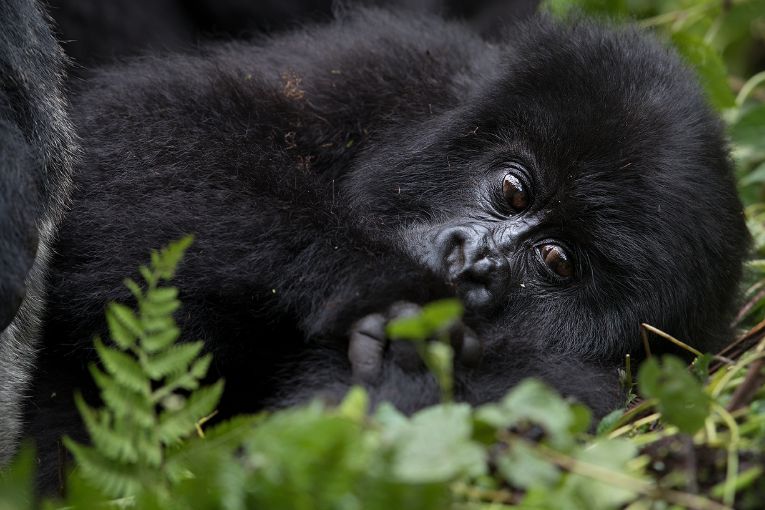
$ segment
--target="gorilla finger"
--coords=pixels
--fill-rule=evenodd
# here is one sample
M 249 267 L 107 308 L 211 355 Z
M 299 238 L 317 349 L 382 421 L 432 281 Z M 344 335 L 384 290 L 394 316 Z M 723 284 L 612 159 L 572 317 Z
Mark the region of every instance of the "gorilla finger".
M 389 320 L 392 320 L 400 318 L 409 317 L 416 315 L 422 310 L 422 307 L 414 303 L 403 301 L 399 301 L 390 306 L 388 310 L 387 316 Z
M 467 367 L 477 367 L 482 357 L 483 347 L 481 342 L 473 331 L 468 328 L 464 328 L 464 332 L 460 348 L 458 352 L 460 362 Z
M 355 323 L 351 330 L 348 349 L 348 356 L 351 366 L 353 379 L 356 381 L 370 383 L 374 382 L 379 378 L 382 368 L 383 356 L 386 344 L 385 333 L 385 318 L 380 314 L 373 314 L 365 317 Z
M 464 338 L 465 332 L 465 326 L 461 321 L 457 321 L 449 328 L 448 333 L 451 346 L 456 354 L 460 353 L 463 347 Z
M 414 372 L 422 370 L 425 366 L 417 349 L 415 343 L 411 341 L 400 340 L 391 342 L 389 347 L 391 359 L 405 372 Z

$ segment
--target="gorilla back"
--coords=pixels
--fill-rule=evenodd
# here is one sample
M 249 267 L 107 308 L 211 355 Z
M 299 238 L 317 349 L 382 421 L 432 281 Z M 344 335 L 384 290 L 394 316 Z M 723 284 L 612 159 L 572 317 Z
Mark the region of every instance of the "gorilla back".
M 707 351 L 723 344 L 748 241 L 720 126 L 691 75 L 670 50 L 632 29 L 606 28 L 581 21 L 562 24 L 543 19 L 517 26 L 507 44 L 488 44 L 459 23 L 379 11 L 357 11 L 328 25 L 309 28 L 258 43 L 212 47 L 199 54 L 146 58 L 98 73 L 75 102 L 74 117 L 85 155 L 76 172 L 73 206 L 60 230 L 50 277 L 50 301 L 44 325 L 44 349 L 27 418 L 44 454 L 55 450 L 49 441 L 76 424 L 70 394 L 74 387 L 89 388 L 85 366 L 92 335 L 102 329 L 104 302 L 129 298 L 121 283 L 126 272 L 142 263 L 148 250 L 189 232 L 197 238 L 175 279 L 185 306 L 179 319 L 188 338 L 202 337 L 216 356 L 216 369 L 228 379 L 223 414 L 257 409 L 276 398 L 286 402 L 314 393 L 338 394 L 356 377 L 368 385 L 376 399 L 387 398 L 407 410 L 432 402 L 438 393 L 432 380 L 413 369 L 384 337 L 384 323 L 406 302 L 417 304 L 456 294 L 467 307 L 461 350 L 479 340 L 484 350 L 478 366 L 457 366 L 457 397 L 476 403 L 499 396 L 522 377 L 537 375 L 602 412 L 620 403 L 614 368 L 627 352 L 639 352 L 639 322 L 648 322 Z

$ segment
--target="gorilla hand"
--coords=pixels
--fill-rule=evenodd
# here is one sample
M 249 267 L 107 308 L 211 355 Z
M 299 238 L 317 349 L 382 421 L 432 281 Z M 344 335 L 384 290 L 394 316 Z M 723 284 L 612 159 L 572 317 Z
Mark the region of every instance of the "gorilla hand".
M 355 322 L 351 329 L 348 350 L 348 356 L 351 366 L 354 381 L 371 384 L 378 382 L 384 362 L 388 358 L 406 372 L 412 372 L 424 369 L 424 364 L 414 343 L 410 341 L 393 341 L 386 335 L 386 325 L 396 319 L 413 316 L 420 312 L 421 306 L 408 302 L 398 302 L 391 306 L 386 313 L 372 313 Z M 480 362 L 482 351 L 482 346 L 477 336 L 459 320 L 448 331 L 456 361 L 467 367 L 474 367 Z

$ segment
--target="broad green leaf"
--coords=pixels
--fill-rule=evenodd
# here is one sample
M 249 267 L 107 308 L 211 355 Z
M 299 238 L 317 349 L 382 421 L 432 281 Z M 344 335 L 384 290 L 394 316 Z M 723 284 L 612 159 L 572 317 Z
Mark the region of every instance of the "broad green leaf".
M 366 417 L 369 406 L 369 398 L 365 389 L 360 386 L 353 386 L 346 395 L 338 408 L 338 412 L 340 415 L 356 421 L 361 421 Z
M 691 435 L 701 428 L 709 414 L 710 402 L 708 395 L 703 391 L 701 384 L 689 371 L 685 363 L 680 359 L 670 355 L 665 355 L 660 365 L 655 357 L 647 360 L 642 364 L 638 376 L 638 386 L 642 395 L 648 398 L 655 398 L 658 402 L 657 407 L 666 423 L 677 426 L 680 431 Z
M 520 441 L 515 441 L 508 445 L 508 449 L 499 456 L 496 461 L 500 473 L 515 487 L 523 489 L 534 487 L 549 487 L 558 482 L 561 476 L 561 471 L 555 465 L 544 459 L 532 448 Z
M 426 324 L 419 315 L 404 317 L 391 321 L 386 327 L 386 335 L 392 339 L 396 339 L 418 341 L 423 341 L 427 339 L 430 333 L 429 329 Z
M 593 477 L 572 473 L 566 477 L 560 492 L 561 498 L 585 502 L 584 508 L 591 510 L 608 510 L 618 508 L 637 497 L 637 493 L 615 484 L 608 483 L 607 479 L 597 479 Z M 582 448 L 576 456 L 577 460 L 587 465 L 596 466 L 606 473 L 613 473 L 629 477 L 641 484 L 644 480 L 642 473 L 634 472 L 629 466 L 629 462 L 637 456 L 638 451 L 636 446 L 627 440 L 616 439 L 598 441 Z
M 448 329 L 453 324 L 461 318 L 463 313 L 463 308 L 461 303 L 456 299 L 446 299 L 432 302 L 424 306 L 422 310 L 421 315 L 431 334 Z
M 476 418 L 498 429 L 508 428 L 523 423 L 533 424 L 542 426 L 548 434 L 549 440 L 555 447 L 564 449 L 570 447 L 573 441 L 571 430 L 575 417 L 568 403 L 563 400 L 558 394 L 541 382 L 534 379 L 528 379 L 523 381 L 517 386 L 499 403 L 487 404 L 477 409 L 475 414 Z
M 409 421 L 398 428 L 388 438 L 394 445 L 395 452 L 393 472 L 397 479 L 403 482 L 420 483 L 448 482 L 460 476 L 478 476 L 486 471 L 485 453 L 482 447 L 471 439 L 472 427 L 470 416 L 470 407 L 464 404 L 445 404 L 424 409 L 415 414 Z

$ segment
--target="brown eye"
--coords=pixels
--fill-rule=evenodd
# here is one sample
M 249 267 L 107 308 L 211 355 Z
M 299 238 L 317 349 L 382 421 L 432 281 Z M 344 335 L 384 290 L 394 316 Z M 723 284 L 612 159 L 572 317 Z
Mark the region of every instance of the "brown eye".
M 519 178 L 512 174 L 508 174 L 504 176 L 502 186 L 503 194 L 507 203 L 515 212 L 519 212 L 525 210 L 528 206 L 529 199 L 527 189 Z
M 538 250 L 544 263 L 555 273 L 562 278 L 570 278 L 573 274 L 573 264 L 567 253 L 565 251 L 561 246 L 554 244 L 548 244 L 538 247 Z

